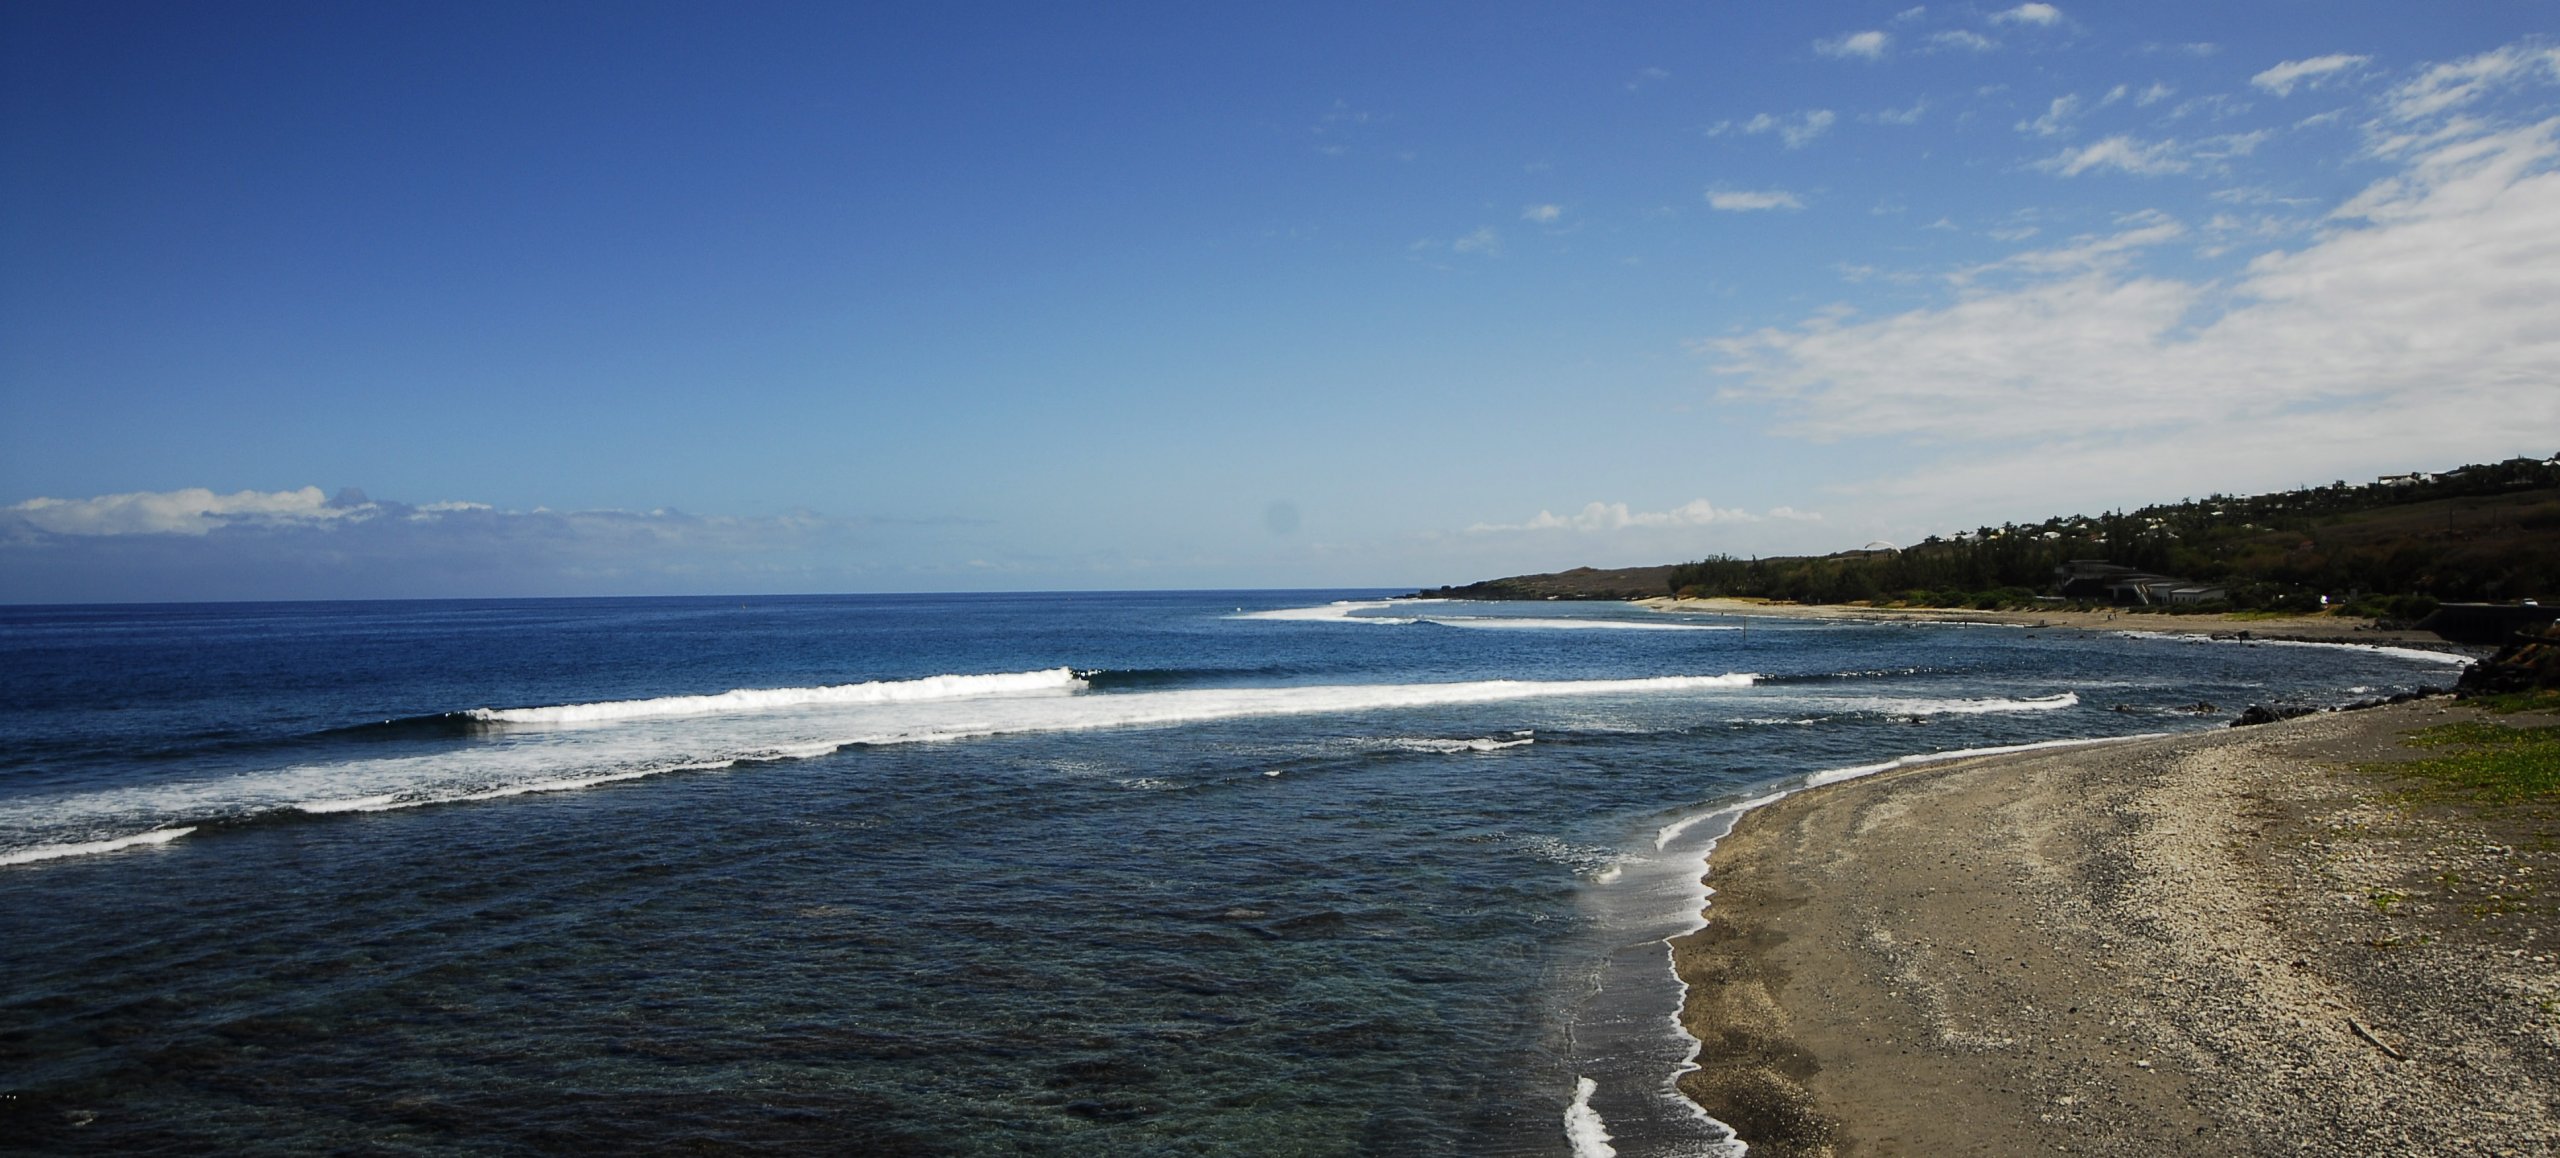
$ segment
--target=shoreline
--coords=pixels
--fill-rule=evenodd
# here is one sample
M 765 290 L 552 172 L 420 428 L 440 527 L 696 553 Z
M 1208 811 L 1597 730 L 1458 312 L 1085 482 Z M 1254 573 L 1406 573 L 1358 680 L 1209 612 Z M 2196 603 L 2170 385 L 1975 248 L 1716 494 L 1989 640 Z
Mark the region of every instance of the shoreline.
M 2548 897 L 2481 911 L 2434 878 L 2531 878 L 2560 867 L 2548 842 L 2485 839 L 2478 818 L 2393 805 L 2385 779 L 2346 765 L 2408 758 L 2402 731 L 2478 715 L 2444 699 L 2269 724 L 1884 768 L 1854 780 L 1805 788 L 1743 814 L 1711 854 L 1705 928 L 1670 940 L 1674 968 L 1687 990 L 1680 1023 L 1702 1046 L 1678 1087 L 1764 1155 L 2075 1152 L 2123 1154 L 2398 1150 L 2536 1154 L 2560 1145 L 2560 924 Z
M 1787 619 L 1881 623 L 1939 623 L 2235 637 L 2245 632 L 2252 641 L 2341 643 L 2405 647 L 2467 655 L 2484 653 L 2484 649 L 2464 649 L 2426 631 L 2375 628 L 2366 620 L 2317 615 L 2272 617 L 2226 613 L 2178 614 L 2064 609 L 2016 611 L 1921 608 L 1883 608 L 1850 604 L 1794 604 L 1747 599 L 1654 597 L 1629 602 L 1652 611 Z

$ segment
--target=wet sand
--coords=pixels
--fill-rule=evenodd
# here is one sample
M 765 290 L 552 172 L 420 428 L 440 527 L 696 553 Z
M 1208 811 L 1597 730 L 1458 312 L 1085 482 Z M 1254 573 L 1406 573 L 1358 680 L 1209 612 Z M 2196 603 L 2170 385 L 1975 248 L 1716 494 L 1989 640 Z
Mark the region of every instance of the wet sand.
M 1635 601 L 1641 606 L 1662 611 L 1806 619 L 1901 622 L 1949 622 L 2071 629 L 2229 635 L 2247 631 L 2254 638 L 2416 646 L 2461 651 L 2430 632 L 2375 629 L 2369 621 L 2352 617 L 2233 614 L 2179 614 L 2069 610 L 1987 611 L 1952 609 L 1881 608 L 1858 605 L 1793 604 L 1729 598 L 1678 599 L 1665 597 Z
M 1682 1088 L 1751 1141 L 1753 1157 L 1972 1154 L 2560 1154 L 2560 903 L 2546 888 L 2560 867 L 2550 807 L 2490 813 L 2410 802 L 2397 778 L 2353 771 L 2354 763 L 2407 758 L 2403 731 L 2476 714 L 2437 699 L 2250 728 L 1927 766 L 1803 792 L 1749 814 L 1712 856 L 1709 926 L 1674 943 L 1677 968 L 1692 987 L 1683 1018 L 1705 1045 Z

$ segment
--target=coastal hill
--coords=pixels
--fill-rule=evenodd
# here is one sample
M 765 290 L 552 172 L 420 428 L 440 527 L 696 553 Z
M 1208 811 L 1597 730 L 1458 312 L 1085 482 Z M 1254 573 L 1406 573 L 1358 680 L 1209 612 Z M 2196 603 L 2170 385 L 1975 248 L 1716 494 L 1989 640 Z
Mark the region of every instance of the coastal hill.
M 1678 595 L 1930 607 L 2012 608 L 2055 599 L 2060 568 L 2075 561 L 2102 561 L 2144 575 L 2179 577 L 2184 603 L 2196 610 L 2318 611 L 2326 606 L 2372 616 L 2415 620 L 2442 602 L 2560 597 L 2560 458 L 2531 458 L 2251 496 L 2220 495 L 2105 514 L 2058 516 L 2036 523 L 1987 526 L 1899 549 L 1880 547 L 1831 554 L 1744 560 L 1722 555 L 1682 564 L 1516 576 L 1417 592 L 1424 597 L 1483 599 L 1628 599 Z

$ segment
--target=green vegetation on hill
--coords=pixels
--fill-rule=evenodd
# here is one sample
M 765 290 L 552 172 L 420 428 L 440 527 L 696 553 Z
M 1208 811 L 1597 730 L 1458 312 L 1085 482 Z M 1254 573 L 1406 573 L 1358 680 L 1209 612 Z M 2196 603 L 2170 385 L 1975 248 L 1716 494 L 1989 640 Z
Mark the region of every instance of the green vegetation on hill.
M 2008 524 L 1926 541 L 1906 550 L 1747 561 L 1720 556 L 1674 568 L 1667 582 L 1674 592 L 1823 602 L 1896 601 L 1924 605 L 2002 606 L 2023 603 L 2052 588 L 2056 568 L 2071 559 L 2096 559 L 2223 586 L 2230 598 L 2212 609 L 2318 610 L 2324 594 L 2369 614 L 2414 619 L 2441 601 L 2526 599 L 2560 591 L 2560 465 L 2518 458 L 2395 484 L 2333 485 L 2257 496 L 2216 496 L 2104 515 L 2056 517 L 2037 524 Z
M 1513 577 L 1423 594 L 1483 598 L 1624 598 L 1666 594 L 1745 597 L 1803 602 L 1994 608 L 2030 605 L 2055 590 L 2056 568 L 2071 560 L 2099 560 L 2222 587 L 2228 599 L 2191 607 L 2195 610 L 2317 611 L 2323 596 L 2352 613 L 2400 619 L 2421 618 L 2440 601 L 2509 600 L 2560 596 L 2560 464 L 2516 459 L 2388 483 L 2336 484 L 2265 495 L 2212 497 L 2101 515 L 2055 517 L 2036 524 L 2006 524 L 1924 541 L 1907 549 L 1748 560 L 1719 556 L 1671 567 Z

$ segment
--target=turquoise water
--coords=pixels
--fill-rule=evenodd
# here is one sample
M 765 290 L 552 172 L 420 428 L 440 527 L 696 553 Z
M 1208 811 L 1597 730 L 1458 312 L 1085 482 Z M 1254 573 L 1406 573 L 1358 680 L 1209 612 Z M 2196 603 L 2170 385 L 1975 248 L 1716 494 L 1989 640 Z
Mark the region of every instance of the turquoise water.
M 1716 1128 L 1660 1095 L 1680 1057 L 1657 938 L 1694 920 L 1702 815 L 1813 773 L 1918 753 L 2214 726 L 2247 702 L 2345 699 L 2449 681 L 2451 667 L 2413 655 L 1988 628 L 1844 625 L 1659 615 L 1617 605 L 1385 603 L 1359 592 L 1212 593 L 5 608 L 0 617 L 0 998 L 0 1145 L 54 1152 L 1145 1154 L 1563 1154 L 1578 1081 L 1619 1154 L 1707 1153 Z

